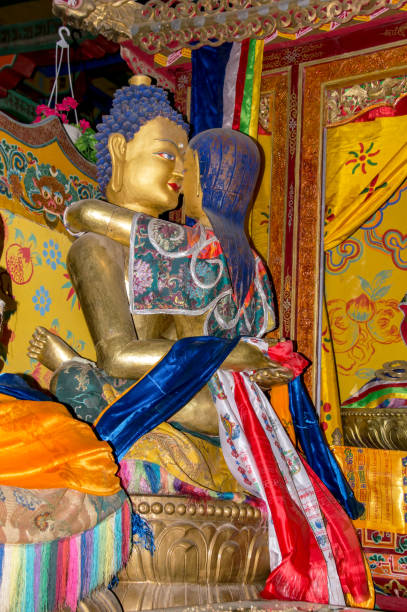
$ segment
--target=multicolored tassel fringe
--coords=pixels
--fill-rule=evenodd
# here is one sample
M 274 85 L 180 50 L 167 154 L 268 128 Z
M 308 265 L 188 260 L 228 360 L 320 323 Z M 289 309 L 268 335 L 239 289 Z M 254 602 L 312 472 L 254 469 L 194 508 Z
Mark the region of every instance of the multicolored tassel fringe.
M 121 508 L 91 529 L 71 537 L 53 541 L 34 544 L 0 544 L 0 605 L 2 612 L 50 612 L 65 606 L 75 611 L 79 601 L 99 586 L 108 585 L 112 578 L 128 560 L 130 551 L 131 533 L 131 509 L 127 499 Z

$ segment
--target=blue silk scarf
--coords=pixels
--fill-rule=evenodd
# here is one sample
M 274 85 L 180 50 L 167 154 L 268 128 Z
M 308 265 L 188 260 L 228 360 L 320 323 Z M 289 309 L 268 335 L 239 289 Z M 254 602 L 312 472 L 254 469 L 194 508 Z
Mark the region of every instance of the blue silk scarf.
M 0 375 L 0 393 L 11 396 L 19 400 L 42 401 L 52 401 L 52 396 L 48 395 L 29 386 L 28 384 L 21 376 L 16 374 L 5 373 Z
M 192 136 L 209 129 L 222 127 L 223 115 L 223 91 L 226 65 L 228 61 L 232 47 L 232 43 L 225 43 L 216 48 L 207 46 L 192 51 L 191 116 Z
M 299 376 L 289 383 L 289 404 L 296 436 L 304 452 L 309 465 L 352 519 L 356 519 L 362 515 L 365 509 L 363 504 L 356 499 L 350 486 L 340 469 L 323 436 L 315 410 Z
M 119 462 L 137 440 L 176 413 L 205 385 L 239 341 L 239 337 L 230 340 L 216 337 L 203 336 L 199 337 L 184 338 L 176 342 L 171 349 L 156 366 L 105 410 L 96 422 L 95 429 L 100 438 L 109 442 L 115 451 L 116 458 Z

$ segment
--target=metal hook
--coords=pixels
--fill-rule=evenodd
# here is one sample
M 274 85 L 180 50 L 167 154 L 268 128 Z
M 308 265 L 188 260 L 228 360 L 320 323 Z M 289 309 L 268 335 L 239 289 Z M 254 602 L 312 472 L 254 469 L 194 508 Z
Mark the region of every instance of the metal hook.
M 69 48 L 69 43 L 65 40 L 64 35 L 70 36 L 70 32 L 69 28 L 65 26 L 61 26 L 58 30 L 59 39 L 56 44 L 60 47 L 63 48 Z

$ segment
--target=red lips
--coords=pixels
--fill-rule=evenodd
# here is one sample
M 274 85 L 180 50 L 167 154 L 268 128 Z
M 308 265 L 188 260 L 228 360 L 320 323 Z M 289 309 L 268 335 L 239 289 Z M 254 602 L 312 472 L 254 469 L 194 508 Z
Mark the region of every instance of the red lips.
M 178 192 L 180 190 L 181 186 L 176 183 L 168 183 L 169 186 L 176 192 Z

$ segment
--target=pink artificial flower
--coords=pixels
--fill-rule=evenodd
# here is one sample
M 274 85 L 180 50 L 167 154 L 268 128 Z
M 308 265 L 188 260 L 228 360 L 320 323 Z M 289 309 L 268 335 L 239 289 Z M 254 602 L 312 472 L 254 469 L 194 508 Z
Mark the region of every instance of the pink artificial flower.
M 89 127 L 90 129 L 90 124 L 87 120 L 83 119 L 82 118 L 79 122 L 79 125 L 82 130 L 82 132 L 85 132 Z
M 58 113 L 56 109 L 52 109 L 48 107 L 47 107 L 43 109 L 43 114 L 48 117 L 49 116 L 58 116 Z
M 308 360 L 300 354 L 293 351 L 293 343 L 289 340 L 278 342 L 276 345 L 268 347 L 268 355 L 272 360 L 276 361 L 285 367 L 292 370 L 295 377 L 299 376 L 309 364 Z
M 76 109 L 78 105 L 78 103 L 73 97 L 69 97 L 69 96 L 64 98 L 62 103 L 66 105 L 69 108 L 66 108 L 63 110 Z
M 55 107 L 58 112 L 65 111 L 69 111 L 70 109 L 70 105 L 65 102 L 65 98 L 61 103 L 57 103 L 55 106 Z
M 36 110 L 36 114 L 39 115 L 40 115 L 45 112 L 45 110 L 49 108 L 48 106 L 44 104 L 39 104 L 41 105 L 37 105 Z

